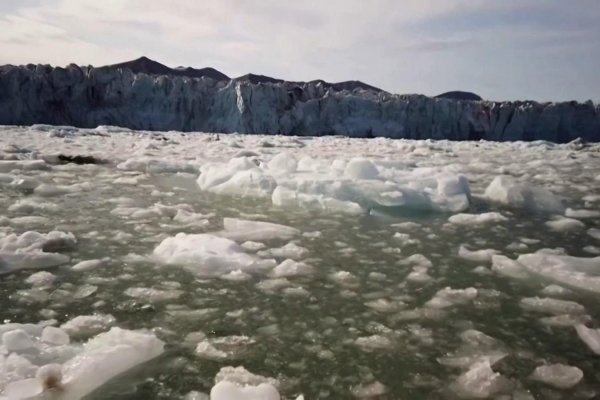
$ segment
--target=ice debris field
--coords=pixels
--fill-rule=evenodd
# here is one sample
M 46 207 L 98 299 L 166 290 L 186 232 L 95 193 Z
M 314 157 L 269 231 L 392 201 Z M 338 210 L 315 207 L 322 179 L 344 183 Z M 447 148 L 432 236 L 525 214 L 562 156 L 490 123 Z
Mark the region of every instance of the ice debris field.
M 561 145 L 544 142 L 500 143 L 229 135 L 168 132 L 140 132 L 107 126 L 90 129 L 36 125 L 31 127 L 0 127 L 0 399 L 182 399 L 243 400 L 312 399 L 599 399 L 600 393 L 600 146 L 577 142 Z

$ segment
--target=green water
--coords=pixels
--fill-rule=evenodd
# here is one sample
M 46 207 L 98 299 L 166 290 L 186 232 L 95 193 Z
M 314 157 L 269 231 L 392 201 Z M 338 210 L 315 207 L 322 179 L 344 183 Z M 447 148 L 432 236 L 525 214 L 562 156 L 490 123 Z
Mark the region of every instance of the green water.
M 198 191 L 193 180 L 169 176 L 147 177 L 137 186 L 112 184 L 116 174 L 108 167 L 91 166 L 74 170 L 56 168 L 47 178 L 62 176 L 65 183 L 93 182 L 92 190 L 48 199 L 60 205 L 60 211 L 35 213 L 49 218 L 52 224 L 30 228 L 42 232 L 56 229 L 75 233 L 79 246 L 69 254 L 75 261 L 108 257 L 101 267 L 88 272 L 73 272 L 66 266 L 50 270 L 59 280 L 41 302 L 18 293 L 30 288 L 24 281 L 33 271 L 21 271 L 0 280 L 0 315 L 5 322 L 37 322 L 43 319 L 39 312 L 44 309 L 54 310 L 60 324 L 78 315 L 107 312 L 116 318 L 118 326 L 131 329 L 150 328 L 166 343 L 166 354 L 103 386 L 89 399 L 176 399 L 193 390 L 208 393 L 221 366 L 241 365 L 254 373 L 280 379 L 282 395 L 290 399 L 302 393 L 308 399 L 351 399 L 351 388 L 377 380 L 388 389 L 379 399 L 438 399 L 454 398 L 448 386 L 462 371 L 441 365 L 437 359 L 461 347 L 459 334 L 466 329 L 476 329 L 499 340 L 511 353 L 493 368 L 540 399 L 592 398 L 599 388 L 600 359 L 589 351 L 572 328 L 547 327 L 537 320 L 547 315 L 522 311 L 519 300 L 538 295 L 546 283 L 535 281 L 514 281 L 497 275 L 473 273 L 475 266 L 488 264 L 459 259 L 456 252 L 462 243 L 473 249 L 493 248 L 514 259 L 521 253 L 505 248 L 522 237 L 541 240 L 521 252 L 531 253 L 538 249 L 562 247 L 569 255 L 587 256 L 581 249 L 592 242 L 584 231 L 569 234 L 549 232 L 543 225 L 547 218 L 523 212 L 500 210 L 511 218 L 507 222 L 485 228 L 449 227 L 446 214 L 412 216 L 347 216 L 276 208 L 267 200 L 212 195 Z M 256 276 L 245 282 L 230 282 L 219 279 L 199 279 L 181 268 L 160 266 L 148 261 L 134 262 L 123 260 L 130 253 L 147 256 L 163 238 L 181 231 L 189 233 L 219 231 L 224 217 L 258 219 L 293 226 L 305 233 L 319 231 L 320 237 L 300 236 L 295 243 L 310 250 L 306 261 L 315 267 L 316 273 L 309 277 L 290 278 L 294 287 L 301 286 L 311 294 L 307 297 L 285 297 L 280 290 L 266 293 L 255 287 L 265 276 Z M 129 197 L 137 207 L 149 207 L 158 202 L 167 205 L 187 203 L 198 213 L 215 213 L 207 227 L 183 229 L 166 217 L 134 221 L 110 213 L 117 205 L 108 200 L 119 197 Z M 257 340 L 238 361 L 213 361 L 199 358 L 184 341 L 187 333 L 202 331 L 209 337 L 245 335 Z M 458 288 L 476 287 L 480 292 L 474 302 L 450 308 L 441 318 L 404 320 L 400 312 L 420 307 L 442 287 Z M 584 381 L 572 390 L 555 390 L 527 378 L 541 360 L 575 365 L 584 371 Z M 153 304 L 126 296 L 123 291 L 133 286 L 183 290 L 184 294 L 177 300 Z M 423 254 L 433 262 L 430 283 L 411 283 L 404 280 L 412 268 L 398 262 L 413 254 Z M 368 352 L 355 344 L 356 338 L 380 334 L 389 338 L 392 347 Z M 409 220 L 421 226 L 406 232 L 419 243 L 402 247 L 393 236 L 398 230 L 391 225 Z M 403 310 L 386 313 L 369 308 L 364 303 L 376 299 L 405 302 Z M 569 297 L 583 305 L 594 321 L 600 320 L 600 305 L 597 298 L 575 295 Z M 0 193 L 0 206 L 4 208 L 30 193 L 7 188 Z M 358 284 L 347 288 L 332 280 L 330 274 L 345 270 L 358 277 Z M 169 315 L 170 310 L 215 309 L 201 318 L 177 318 Z M 90 296 L 79 300 L 68 295 L 84 284 L 93 284 L 99 289 Z M 488 211 L 490 207 L 476 201 L 471 212 Z M 114 239 L 118 231 L 133 235 L 123 243 Z M 265 242 L 268 248 L 283 246 L 287 241 L 275 240 Z M 162 193 L 156 197 L 150 194 L 156 188 Z M 372 272 L 384 274 L 373 279 Z M 19 213 L 5 213 L 15 218 Z M 16 227 L 18 233 L 28 228 Z

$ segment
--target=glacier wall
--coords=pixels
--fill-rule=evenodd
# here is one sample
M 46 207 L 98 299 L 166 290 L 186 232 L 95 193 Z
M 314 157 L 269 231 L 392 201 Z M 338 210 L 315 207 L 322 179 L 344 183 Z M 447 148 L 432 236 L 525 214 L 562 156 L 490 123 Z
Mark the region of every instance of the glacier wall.
M 365 90 L 341 91 L 324 88 L 321 83 L 304 83 L 252 84 L 248 82 L 218 82 L 208 78 L 192 78 L 177 76 L 134 74 L 129 69 L 105 67 L 97 68 L 72 65 L 65 68 L 29 65 L 0 67 L 0 125 L 28 125 L 36 123 L 90 127 L 113 125 L 142 130 L 164 130 L 302 135 L 343 135 L 357 137 L 388 137 L 392 138 L 511 141 L 516 140 L 543 140 L 565 142 L 578 138 L 596 142 L 600 141 L 600 106 L 592 103 L 563 102 L 559 103 L 464 101 L 415 95 L 395 95 Z

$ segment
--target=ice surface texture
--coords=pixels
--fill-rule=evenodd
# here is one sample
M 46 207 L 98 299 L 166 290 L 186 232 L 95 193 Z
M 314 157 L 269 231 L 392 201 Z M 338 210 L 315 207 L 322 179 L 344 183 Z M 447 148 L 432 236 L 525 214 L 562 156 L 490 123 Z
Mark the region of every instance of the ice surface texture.
M 544 140 L 566 142 L 579 137 L 589 141 L 600 141 L 600 113 L 597 105 L 589 103 L 479 102 L 427 97 L 422 95 L 393 95 L 365 90 L 337 91 L 318 82 L 306 83 L 301 85 L 286 83 L 217 82 L 209 78 L 196 79 L 178 76 L 152 76 L 132 73 L 129 69 L 79 67 L 74 65 L 64 68 L 39 66 L 5 66 L 0 69 L 0 124 L 28 125 L 38 123 L 87 127 L 109 124 L 135 129 L 310 135 L 336 134 L 357 137 L 390 137 L 394 138 L 472 140 Z

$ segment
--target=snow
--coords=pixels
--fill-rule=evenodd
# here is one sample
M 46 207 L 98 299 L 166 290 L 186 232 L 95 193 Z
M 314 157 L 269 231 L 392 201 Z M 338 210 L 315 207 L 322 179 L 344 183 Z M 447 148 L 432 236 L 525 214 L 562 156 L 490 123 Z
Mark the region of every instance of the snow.
M 167 265 L 180 265 L 199 276 L 212 277 L 223 275 L 233 271 L 240 271 L 254 273 L 275 267 L 274 259 L 263 259 L 246 253 L 244 248 L 229 239 L 208 234 L 190 234 L 180 233 L 162 241 L 154 250 L 153 255 L 158 261 Z M 248 229 L 242 233 L 245 237 L 249 235 L 265 235 L 259 231 L 256 224 L 244 225 L 242 223 L 240 230 Z M 269 223 L 265 226 L 275 230 L 282 228 L 273 228 Z M 226 225 L 231 229 L 236 225 Z

